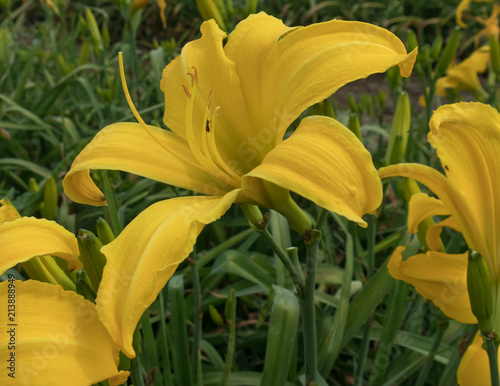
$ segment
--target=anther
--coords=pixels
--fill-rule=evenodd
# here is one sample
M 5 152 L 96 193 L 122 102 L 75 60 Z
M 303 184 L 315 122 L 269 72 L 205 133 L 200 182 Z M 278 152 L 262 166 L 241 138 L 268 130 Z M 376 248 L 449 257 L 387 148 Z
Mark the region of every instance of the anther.
M 191 80 L 191 84 L 192 88 L 194 86 L 195 76 L 190 72 L 188 72 L 187 75 L 190 76 Z
M 196 67 L 194 66 L 192 66 L 191 69 L 193 69 L 194 75 L 194 79 L 198 85 L 198 72 Z
M 184 90 L 184 91 L 188 97 L 189 98 L 191 98 L 191 93 L 188 89 L 183 83 L 182 86 Z

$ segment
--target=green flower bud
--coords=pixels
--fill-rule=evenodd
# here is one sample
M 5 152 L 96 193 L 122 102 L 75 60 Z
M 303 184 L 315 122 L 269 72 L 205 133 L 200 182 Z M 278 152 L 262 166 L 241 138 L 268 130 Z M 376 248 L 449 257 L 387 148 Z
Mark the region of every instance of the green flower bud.
M 77 293 L 84 297 L 85 299 L 95 303 L 95 301 L 96 295 L 92 289 L 88 284 L 83 278 L 79 278 L 76 282 L 76 289 Z
M 361 135 L 360 122 L 357 114 L 356 113 L 352 113 L 350 116 L 348 124 L 348 128 L 356 135 L 359 140 L 361 140 Z
M 467 269 L 467 283 L 470 302 L 472 311 L 478 320 L 479 327 L 482 333 L 486 335 L 492 332 L 492 323 L 493 305 L 492 286 L 489 272 L 485 262 L 480 253 L 470 250 Z
M 39 187 L 36 180 L 34 178 L 30 177 L 29 180 L 29 188 L 30 192 L 35 192 L 39 191 Z
M 87 24 L 88 29 L 92 39 L 95 45 L 97 53 L 104 49 L 104 45 L 102 37 L 96 20 L 90 8 L 86 7 L 85 10 L 85 16 Z
M 407 33 L 407 41 L 406 39 L 407 51 L 410 52 L 414 50 L 414 49 L 418 47 L 418 42 L 414 31 L 410 29 Z
M 86 230 L 80 230 L 77 237 L 80 254 L 80 259 L 82 262 L 85 270 L 92 285 L 93 289 L 96 293 L 102 278 L 102 272 L 106 262 L 106 257 L 99 251 L 103 245 L 99 239 L 91 232 Z
M 101 217 L 100 216 L 96 222 L 97 232 L 97 234 L 99 239 L 103 245 L 107 245 L 115 239 L 114 233 L 109 225 L 106 221 L 106 220 Z
M 452 33 L 449 38 L 440 58 L 437 64 L 435 72 L 435 77 L 436 79 L 442 76 L 445 72 L 454 58 L 460 42 L 461 36 L 461 32 L 459 27 L 455 27 L 454 31 Z
M 56 217 L 58 205 L 58 196 L 57 189 L 55 181 L 53 177 L 49 177 L 45 185 L 44 192 L 44 200 L 40 208 L 40 211 L 43 217 L 49 220 L 54 220 Z
M 410 103 L 408 93 L 402 92 L 399 97 L 391 129 L 391 132 L 386 154 L 385 160 L 388 165 L 393 164 L 400 163 L 403 161 L 406 150 L 410 127 L 411 113 Z
M 213 0 L 195 0 L 199 11 L 204 20 L 214 19 L 222 30 L 226 32 L 226 24 L 224 21 L 223 15 L 226 11 L 222 2 L 216 2 Z M 218 8 L 221 7 L 221 9 Z
M 500 76 L 500 47 L 498 39 L 498 37 L 494 35 L 490 35 L 489 37 L 490 53 L 491 67 L 494 73 L 498 76 Z
M 222 317 L 218 311 L 217 312 L 216 308 L 211 305 L 209 305 L 209 313 L 211 318 L 213 322 L 219 326 L 223 326 L 224 324 L 223 318 Z
M 435 60 L 438 58 L 442 48 L 443 42 L 443 41 L 442 37 L 438 36 L 440 37 L 435 38 L 431 48 L 431 57 Z

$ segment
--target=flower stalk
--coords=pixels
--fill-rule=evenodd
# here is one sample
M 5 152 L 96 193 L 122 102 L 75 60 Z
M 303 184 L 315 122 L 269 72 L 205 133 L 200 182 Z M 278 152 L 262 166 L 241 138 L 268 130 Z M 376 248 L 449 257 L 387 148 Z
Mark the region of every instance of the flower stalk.
M 486 350 L 488 354 L 490 368 L 491 380 L 491 386 L 500 386 L 500 378 L 498 364 L 498 354 L 499 342 L 496 340 L 497 336 L 496 334 L 492 334 L 489 336 L 484 338 L 484 342 L 486 346 Z
M 317 230 L 312 230 L 306 235 L 305 239 L 307 251 L 306 264 L 306 278 L 304 291 L 300 301 L 302 317 L 306 374 L 306 384 L 317 381 L 317 370 L 318 366 L 317 353 L 317 342 L 316 319 L 314 299 L 315 289 L 315 283 L 317 259 L 317 254 L 321 237 L 321 231 Z

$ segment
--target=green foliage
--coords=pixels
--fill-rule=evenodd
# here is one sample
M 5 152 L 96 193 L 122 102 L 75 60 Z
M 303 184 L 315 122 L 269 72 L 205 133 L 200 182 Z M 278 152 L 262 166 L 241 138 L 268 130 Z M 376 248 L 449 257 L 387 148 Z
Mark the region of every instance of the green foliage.
M 142 117 L 150 124 L 165 128 L 162 120 L 164 103 L 159 84 L 162 70 L 180 51 L 183 45 L 197 36 L 202 19 L 194 1 L 167 2 L 167 29 L 163 30 L 156 3 L 133 13 L 130 1 L 94 2 L 58 2 L 57 11 L 33 0 L 9 2 L 0 0 L 0 197 L 9 197 L 22 215 L 52 218 L 72 231 L 91 229 L 106 244 L 141 211 L 158 200 L 187 195 L 187 191 L 116 171 L 94 174 L 95 182 L 113 195 L 116 212 L 73 204 L 62 193 L 61 180 L 74 158 L 99 130 L 109 124 L 133 119 L 122 93 L 118 69 L 118 52 L 123 50 L 131 94 Z M 150 309 L 145 312 L 137 331 L 138 358 L 132 361 L 134 384 L 167 385 L 299 385 L 304 378 L 303 331 L 294 286 L 287 271 L 260 236 L 249 228 L 239 208 L 233 208 L 218 222 L 206 227 L 199 238 L 190 264 L 184 262 Z M 386 199 L 376 218 L 369 218 L 369 229 L 357 229 L 337 215 L 327 217 L 319 247 L 315 297 L 317 319 L 319 372 L 329 385 L 384 385 L 416 383 L 424 377 L 428 385 L 452 385 L 460 357 L 459 344 L 473 335 L 474 331 L 446 318 L 431 304 L 421 299 L 411 287 L 390 277 L 385 264 L 396 245 L 409 245 L 416 251 L 422 249 L 417 237 L 406 233 L 407 204 L 400 186 L 385 186 Z M 251 11 L 265 11 L 283 19 L 287 25 L 304 25 L 336 18 L 372 22 L 395 32 L 412 47 L 419 46 L 420 54 L 410 82 L 391 69 L 385 78 L 377 78 L 384 86 L 372 93 L 339 94 L 316 106 L 315 112 L 336 117 L 346 125 L 349 120 L 372 155 L 377 168 L 390 160 L 385 154 L 398 94 L 408 89 L 412 110 L 409 138 L 404 160 L 436 166 L 438 160 L 425 141 L 431 110 L 442 102 L 434 94 L 435 83 L 458 52 L 463 54 L 463 39 L 453 30 L 455 1 L 390 1 L 386 2 L 293 0 L 289 1 L 225 1 L 214 2 L 224 10 L 221 17 L 230 30 Z M 273 235 L 283 249 L 298 245 L 300 257 L 305 252 L 301 237 L 272 212 L 270 226 Z M 463 252 L 466 246 L 461 236 L 445 228 L 441 242 L 448 252 Z M 493 63 L 497 79 L 489 79 L 488 98 L 495 105 L 499 63 Z M 313 217 L 319 208 L 298 199 L 302 207 Z M 80 277 L 80 292 L 91 292 L 92 287 Z M 418 95 L 425 94 L 427 109 L 418 107 Z M 94 288 L 99 272 L 90 277 Z M 304 261 L 297 261 L 298 268 L 304 268 Z M 125 357 L 120 366 L 128 369 Z

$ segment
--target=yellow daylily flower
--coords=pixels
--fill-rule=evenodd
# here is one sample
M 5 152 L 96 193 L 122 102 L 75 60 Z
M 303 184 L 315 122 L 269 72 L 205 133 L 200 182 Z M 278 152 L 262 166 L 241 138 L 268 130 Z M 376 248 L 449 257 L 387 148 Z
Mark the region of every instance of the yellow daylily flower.
M 446 89 L 451 88 L 458 88 L 464 90 L 475 90 L 482 91 L 482 87 L 479 79 L 478 74 L 483 73 L 488 67 L 490 59 L 490 46 L 484 46 L 474 52 L 468 58 L 456 65 L 452 65 L 446 72 L 446 75 L 438 79 L 436 85 L 436 94 L 442 96 L 446 96 Z
M 467 24 L 464 23 L 462 19 L 463 12 L 467 9 L 472 1 L 477 2 L 490 2 L 493 0 L 461 0 L 461 1 L 458 6 L 457 6 L 455 15 L 456 21 L 459 26 L 463 28 L 467 28 Z
M 500 31 L 499 25 L 499 21 L 498 19 L 500 15 L 500 5 L 497 3 L 495 3 L 492 12 L 490 16 L 486 19 L 479 17 L 476 18 L 476 22 L 477 21 L 485 27 L 476 34 L 475 40 L 476 46 L 479 44 L 479 40 L 481 36 L 487 37 L 491 35 L 495 36 L 498 39 Z
M 108 259 L 101 284 L 111 292 L 119 288 L 120 297 L 111 299 L 98 296 L 96 301 L 100 316 L 126 355 L 133 358 L 132 333 L 138 320 L 191 250 L 203 227 L 223 215 L 233 203 L 248 204 L 274 209 L 284 215 L 300 233 L 311 229 L 310 220 L 292 200 L 289 191 L 293 191 L 327 209 L 365 226 L 362 216 L 378 207 L 382 196 L 381 184 L 369 154 L 352 132 L 331 118 L 318 116 L 305 118 L 288 140 L 283 138 L 288 126 L 310 105 L 322 101 L 346 83 L 398 65 L 403 76 L 410 76 L 417 51 L 408 54 L 402 42 L 389 31 L 369 24 L 336 20 L 306 27 L 287 28 L 280 19 L 261 13 L 244 19 L 229 36 L 226 46 L 221 43 L 226 36 L 212 19 L 201 26 L 202 37 L 185 45 L 179 56 L 164 69 L 161 84 L 165 97 L 164 121 L 171 131 L 146 125 L 129 102 L 140 123 L 119 123 L 104 128 L 77 157 L 63 182 L 66 194 L 76 202 L 105 206 L 105 198 L 90 177 L 89 169 L 123 170 L 201 193 L 208 196 L 175 198 L 152 205 L 131 222 L 116 240 L 101 249 Z
M 24 282 L 11 279 L 0 284 L 0 295 L 1 309 L 0 321 L 7 329 L 8 333 L 0 334 L 0 350 L 4 358 L 9 358 L 13 364 L 2 366 L 0 373 L 3 384 L 72 385 L 89 385 L 109 379 L 111 385 L 120 385 L 128 378 L 129 372 L 118 371 L 119 349 L 104 325 L 100 322 L 95 305 L 72 291 L 64 291 L 61 286 L 32 280 Z M 20 217 L 13 207 L 0 200 L 0 274 L 20 263 L 24 263 L 30 260 L 42 259 L 40 266 L 46 269 L 49 277 L 51 268 L 58 268 L 56 262 L 49 256 L 57 256 L 67 261 L 69 270 L 83 267 L 79 259 L 77 240 L 73 234 L 54 222 L 43 219 Z
M 129 373 L 125 371 L 118 371 L 116 366 L 119 360 L 119 350 L 113 342 L 109 333 L 99 320 L 95 305 L 72 291 L 65 291 L 59 286 L 32 280 L 24 282 L 15 279 L 0 283 L 0 321 L 6 330 L 0 335 L 0 351 L 6 360 L 0 370 L 3 385 L 35 384 L 42 386 L 90 385 L 109 379 L 110 385 L 119 385 L 127 380 Z M 15 292 L 15 297 L 8 298 L 9 290 Z M 7 303 L 9 299 L 15 299 L 14 303 Z M 8 308 L 9 304 L 14 307 Z
M 410 283 L 425 297 L 430 299 L 448 316 L 464 323 L 478 323 L 471 309 L 467 287 L 467 253 L 456 255 L 437 252 L 439 236 L 442 227 L 446 226 L 461 232 L 469 247 L 479 252 L 483 257 L 491 277 L 493 296 L 493 331 L 500 331 L 500 220 L 500 115 L 497 110 L 487 105 L 469 102 L 442 106 L 436 110 L 431 120 L 428 139 L 440 158 L 445 175 L 425 165 L 413 164 L 399 164 L 379 169 L 380 178 L 399 176 L 410 177 L 426 185 L 438 198 L 432 198 L 424 194 L 414 195 L 410 203 L 407 229 L 411 232 L 415 232 L 420 222 L 431 216 L 449 216 L 428 231 L 428 241 L 431 251 L 402 260 L 403 247 L 397 248 L 388 265 L 389 271 L 393 277 Z M 480 369 L 488 365 L 487 356 L 477 353 L 479 343 L 475 343 L 468 350 L 462 361 L 458 375 L 460 385 L 489 384 L 489 371 L 483 374 Z M 483 375 L 484 382 L 479 381 Z

